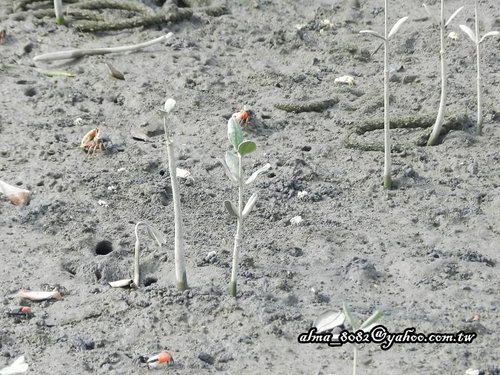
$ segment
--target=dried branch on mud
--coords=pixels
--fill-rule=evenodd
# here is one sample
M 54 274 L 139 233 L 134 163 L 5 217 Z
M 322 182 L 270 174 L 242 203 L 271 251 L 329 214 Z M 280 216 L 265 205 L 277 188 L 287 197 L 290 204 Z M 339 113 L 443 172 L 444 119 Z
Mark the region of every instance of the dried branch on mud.
M 273 106 L 276 108 L 288 112 L 300 113 L 303 112 L 321 112 L 331 107 L 339 102 L 339 98 L 334 98 L 330 99 L 322 100 L 306 102 L 290 103 L 278 103 Z
M 344 140 L 346 147 L 358 149 L 365 151 L 384 151 L 384 144 L 381 142 L 367 140 L 360 137 L 364 134 L 371 131 L 384 129 L 384 123 L 382 119 L 368 119 L 357 126 L 348 134 Z M 391 121 L 391 128 L 396 129 L 424 129 L 412 140 L 406 141 L 407 145 L 413 144 L 419 146 L 425 146 L 435 120 L 434 115 L 423 115 L 421 116 L 413 116 L 397 118 Z M 440 134 L 441 138 L 451 130 L 463 130 L 468 122 L 468 117 L 465 115 L 459 115 L 455 116 L 450 116 L 445 119 Z M 405 144 L 394 144 L 391 148 L 395 151 L 400 152 L 405 148 Z

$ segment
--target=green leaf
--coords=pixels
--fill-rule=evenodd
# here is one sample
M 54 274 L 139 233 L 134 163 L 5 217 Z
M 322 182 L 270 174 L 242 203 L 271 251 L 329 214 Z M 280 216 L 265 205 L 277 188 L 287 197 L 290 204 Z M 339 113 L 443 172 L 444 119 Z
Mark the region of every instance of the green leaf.
M 343 305 L 343 311 L 346 319 L 348 323 L 351 327 L 353 332 L 357 331 L 359 326 L 359 323 L 357 319 L 352 315 L 350 310 L 344 302 Z
M 254 193 L 250 198 L 246 204 L 244 208 L 242 213 L 242 217 L 244 218 L 248 215 L 255 205 L 258 199 L 258 193 Z
M 449 25 L 451 22 L 458 14 L 464 7 L 463 5 L 462 7 L 458 8 L 448 19 L 445 24 L 445 27 Z
M 460 24 L 462 25 L 459 25 L 460 29 L 470 38 L 472 42 L 476 44 L 477 42 L 476 36 L 475 34 L 468 26 L 464 25 Z
M 358 33 L 364 33 L 372 35 L 385 41 L 385 39 L 382 35 L 375 31 L 371 30 L 362 30 Z
M 225 165 L 226 165 L 231 177 L 230 177 L 233 181 L 238 182 L 239 180 L 239 158 L 237 154 L 232 150 L 228 150 L 225 154 Z
M 499 31 L 491 31 L 489 32 L 484 35 L 483 36 L 480 40 L 479 43 L 482 43 L 484 39 L 490 36 L 495 36 L 499 35 Z
M 252 152 L 256 150 L 256 146 L 255 142 L 251 141 L 244 141 L 239 144 L 237 149 L 239 154 L 242 156 L 243 156 Z
M 166 243 L 166 239 L 163 236 L 160 231 L 153 227 L 149 225 L 147 225 L 147 230 L 150 237 L 157 242 L 158 246 L 161 247 L 163 243 L 164 244 Z
M 237 114 L 233 114 L 233 115 L 228 121 L 228 138 L 230 142 L 233 146 L 235 150 L 238 150 L 238 147 L 243 140 L 243 132 L 241 127 L 239 124 Z
M 399 29 L 403 24 L 409 17 L 407 16 L 400 19 L 396 22 L 390 31 L 387 38 L 389 39 L 394 35 L 396 34 Z
M 238 218 L 239 216 L 236 208 L 233 204 L 233 203 L 227 200 L 223 202 L 225 203 L 224 204 L 226 208 L 226 209 L 231 216 Z
M 172 98 L 168 98 L 170 99 L 167 99 L 164 105 L 164 110 L 165 112 L 170 113 L 174 108 L 176 104 L 176 101 Z
M 379 320 L 381 319 L 382 315 L 380 311 L 376 310 L 368 319 L 361 324 L 360 329 L 363 330 L 370 327 L 371 326 Z
M 262 173 L 266 172 L 271 166 L 268 162 L 267 164 L 257 170 L 246 180 L 245 184 L 247 184 L 247 185 L 251 183 Z

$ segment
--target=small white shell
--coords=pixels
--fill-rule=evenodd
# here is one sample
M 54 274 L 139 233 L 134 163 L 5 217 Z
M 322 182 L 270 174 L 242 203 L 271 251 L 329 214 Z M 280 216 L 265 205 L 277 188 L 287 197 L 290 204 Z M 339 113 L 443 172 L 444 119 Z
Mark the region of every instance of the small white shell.
M 217 255 L 216 251 L 211 251 L 208 253 L 207 254 L 205 258 L 205 261 L 209 261 L 213 258 L 216 258 L 217 256 Z
M 457 33 L 452 31 L 448 34 L 448 38 L 454 41 L 460 40 L 459 39 L 459 37 Z
M 178 178 L 185 179 L 192 178 L 191 175 L 191 173 L 187 170 L 179 168 L 176 168 L 176 173 Z
M 303 222 L 303 220 L 301 216 L 296 216 L 292 218 L 291 217 L 290 222 L 293 226 L 294 225 L 298 226 L 299 225 Z
M 113 281 L 108 283 L 111 287 L 116 288 L 134 288 L 136 287 L 132 279 L 121 279 L 123 280 Z
M 100 206 L 109 207 L 109 205 L 106 201 L 102 200 L 98 200 L 98 203 Z
M 304 190 L 305 191 L 301 191 L 297 192 L 297 196 L 300 200 L 301 199 L 305 198 L 308 194 L 308 192 Z
M 17 296 L 20 298 L 38 302 L 41 301 L 50 300 L 52 299 L 59 300 L 63 299 L 59 291 L 55 290 L 51 292 L 43 291 L 38 291 L 22 290 L 18 292 Z
M 0 180 L 0 194 L 5 195 L 10 202 L 15 205 L 24 205 L 29 203 L 30 197 L 30 191 L 10 185 Z
M 0 369 L 0 374 L 4 375 L 13 374 L 17 374 L 26 372 L 28 369 L 28 364 L 25 363 L 25 359 L 24 355 L 19 357 L 12 363 L 12 364 L 2 369 Z
M 334 80 L 334 83 L 339 83 L 346 84 L 350 86 L 352 86 L 354 83 L 354 77 L 347 75 L 339 77 Z

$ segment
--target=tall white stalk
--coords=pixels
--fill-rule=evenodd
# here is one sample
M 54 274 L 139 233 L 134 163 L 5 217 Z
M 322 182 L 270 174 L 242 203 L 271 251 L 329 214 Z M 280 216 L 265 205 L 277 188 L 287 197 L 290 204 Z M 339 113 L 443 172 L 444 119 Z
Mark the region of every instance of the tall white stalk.
M 64 23 L 63 11 L 62 6 L 62 0 L 54 0 L 54 7 L 56 19 L 56 23 L 60 25 L 63 25 Z
M 384 166 L 383 183 L 385 189 L 390 189 L 392 185 L 391 170 L 392 169 L 391 162 L 391 144 L 390 131 L 389 108 L 389 78 L 388 55 L 389 54 L 388 47 L 388 0 L 385 0 L 385 14 L 384 37 L 384 151 Z
M 392 185 L 391 170 L 391 144 L 390 131 L 389 108 L 389 65 L 388 61 L 389 51 L 389 41 L 393 35 L 395 35 L 404 22 L 409 18 L 407 17 L 403 17 L 396 22 L 388 32 L 388 0 L 385 0 L 384 27 L 384 35 L 372 30 L 361 30 L 360 33 L 370 34 L 378 38 L 383 40 L 384 46 L 384 164 L 383 183 L 385 189 L 390 189 Z
M 446 62 L 445 57 L 445 18 L 444 0 L 441 0 L 441 12 L 439 24 L 440 30 L 440 56 L 441 78 L 441 93 L 440 102 L 439 106 L 438 113 L 432 132 L 428 141 L 427 145 L 431 146 L 436 144 L 438 140 L 442 127 L 444 120 L 445 108 L 446 106 L 447 88 Z
M 183 227 L 180 198 L 179 186 L 177 178 L 176 167 L 175 149 L 172 135 L 170 133 L 166 121 L 166 113 L 169 113 L 175 107 L 175 101 L 169 98 L 165 104 L 165 110 L 163 118 L 164 122 L 164 128 L 166 145 L 171 182 L 174 210 L 174 252 L 175 262 L 176 286 L 179 291 L 183 291 L 188 288 L 187 278 L 185 264 L 184 248 Z
M 477 93 L 477 122 L 476 129 L 477 127 L 477 132 L 480 136 L 482 133 L 483 120 L 482 107 L 482 94 L 481 79 L 480 56 L 480 43 L 478 40 L 476 43 L 476 53 L 477 61 L 476 59 L 477 71 L 476 85 Z M 480 38 L 479 37 L 479 32 L 478 9 L 478 2 L 479 1 L 475 0 L 475 31 L 476 39 Z
M 467 26 L 463 24 L 459 25 L 460 29 L 466 34 L 475 45 L 476 49 L 477 81 L 476 80 L 477 86 L 476 85 L 477 95 L 477 120 L 476 127 L 478 135 L 482 134 L 483 119 L 482 104 L 482 92 L 480 58 L 480 45 L 485 39 L 490 36 L 496 36 L 500 34 L 499 31 L 492 31 L 488 32 L 481 37 L 479 33 L 478 6 L 478 2 L 479 1 L 475 0 L 475 31 L 473 31 Z
M 230 292 L 231 296 L 236 297 L 237 293 L 237 279 L 239 264 L 239 252 L 242 234 L 243 208 L 243 190 L 244 186 L 243 175 L 242 161 L 242 157 L 238 152 L 238 173 L 239 177 L 238 186 L 238 207 L 237 226 L 235 236 L 233 252 L 233 257 L 231 278 L 230 285 Z

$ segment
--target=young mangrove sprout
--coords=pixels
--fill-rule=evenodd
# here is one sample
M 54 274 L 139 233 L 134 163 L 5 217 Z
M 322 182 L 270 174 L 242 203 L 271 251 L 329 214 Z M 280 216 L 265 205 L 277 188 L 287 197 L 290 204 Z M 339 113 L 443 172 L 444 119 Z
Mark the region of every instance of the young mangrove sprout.
M 135 229 L 135 234 L 136 240 L 135 244 L 134 261 L 134 268 L 133 279 L 124 279 L 116 281 L 109 282 L 110 286 L 117 288 L 120 287 L 138 288 L 140 284 L 140 241 L 138 233 L 139 226 L 142 225 L 146 227 L 149 237 L 155 241 L 161 249 L 162 244 L 166 244 L 166 241 L 161 233 L 156 229 L 150 225 L 146 223 L 141 221 L 136 224 Z
M 388 0 L 385 0 L 385 13 L 384 17 L 385 21 L 384 36 L 377 32 L 372 30 L 361 30 L 360 33 L 367 33 L 383 40 L 384 48 L 384 151 L 384 166 L 383 183 L 385 189 L 390 189 L 392 184 L 391 171 L 391 142 L 390 133 L 389 110 L 389 67 L 388 63 L 389 47 L 388 42 L 397 32 L 402 25 L 409 17 L 403 17 L 396 22 L 388 33 Z
M 59 25 L 63 25 L 64 23 L 63 13 L 62 6 L 62 0 L 54 0 L 54 7 L 56 18 L 56 23 Z
M 377 309 L 367 320 L 362 323 L 360 323 L 358 319 L 353 316 L 348 306 L 344 302 L 343 307 L 343 313 L 347 322 L 351 328 L 351 332 L 354 334 L 359 330 L 366 332 L 370 332 L 372 328 L 376 327 L 376 322 L 381 319 L 382 315 Z M 353 375 L 356 375 L 357 365 L 357 348 L 355 344 L 353 344 Z
M 233 114 L 228 123 L 228 137 L 233 149 L 226 152 L 223 164 L 226 173 L 230 180 L 238 186 L 238 203 L 237 208 L 231 201 L 225 201 L 224 204 L 229 214 L 237 219 L 237 225 L 234 243 L 232 268 L 231 279 L 229 287 L 231 296 L 236 297 L 237 293 L 237 278 L 238 270 L 239 252 L 242 236 L 243 221 L 248 215 L 255 205 L 258 198 L 258 194 L 254 193 L 243 207 L 244 190 L 244 186 L 253 182 L 262 173 L 266 171 L 271 167 L 269 163 L 254 172 L 246 181 L 244 179 L 242 161 L 244 156 L 256 150 L 256 145 L 253 141 L 243 140 L 243 132 L 240 124 L 249 114 L 245 111 L 242 112 Z
M 173 136 L 173 132 L 167 125 L 167 119 L 176 105 L 175 99 L 169 98 L 165 103 L 164 107 L 161 111 L 163 115 L 166 146 L 171 182 L 173 198 L 175 235 L 174 242 L 175 266 L 176 282 L 176 286 L 179 291 L 183 291 L 188 288 L 187 278 L 185 264 L 183 226 L 181 211 L 181 207 L 179 185 L 177 178 L 177 173 L 175 151 Z
M 441 0 L 441 7 L 440 18 L 438 21 L 424 3 L 423 6 L 435 24 L 438 24 L 440 29 L 440 56 L 441 78 L 441 94 L 439 107 L 437 117 L 431 134 L 427 144 L 429 146 L 436 145 L 438 141 L 441 131 L 443 125 L 446 105 L 447 91 L 447 79 L 446 68 L 447 68 L 445 52 L 446 45 L 445 44 L 445 34 L 446 28 L 450 23 L 463 8 L 463 6 L 458 9 L 445 21 L 445 1 Z
M 499 31 L 491 31 L 484 34 L 480 39 L 479 34 L 478 7 L 478 0 L 475 0 L 475 32 L 471 30 L 468 26 L 464 25 L 459 25 L 460 29 L 467 34 L 470 39 L 475 45 L 476 49 L 477 81 L 477 122 L 476 126 L 477 132 L 480 136 L 482 133 L 483 118 L 482 109 L 482 93 L 481 80 L 480 57 L 480 46 L 483 41 L 489 36 L 494 36 L 499 35 Z

